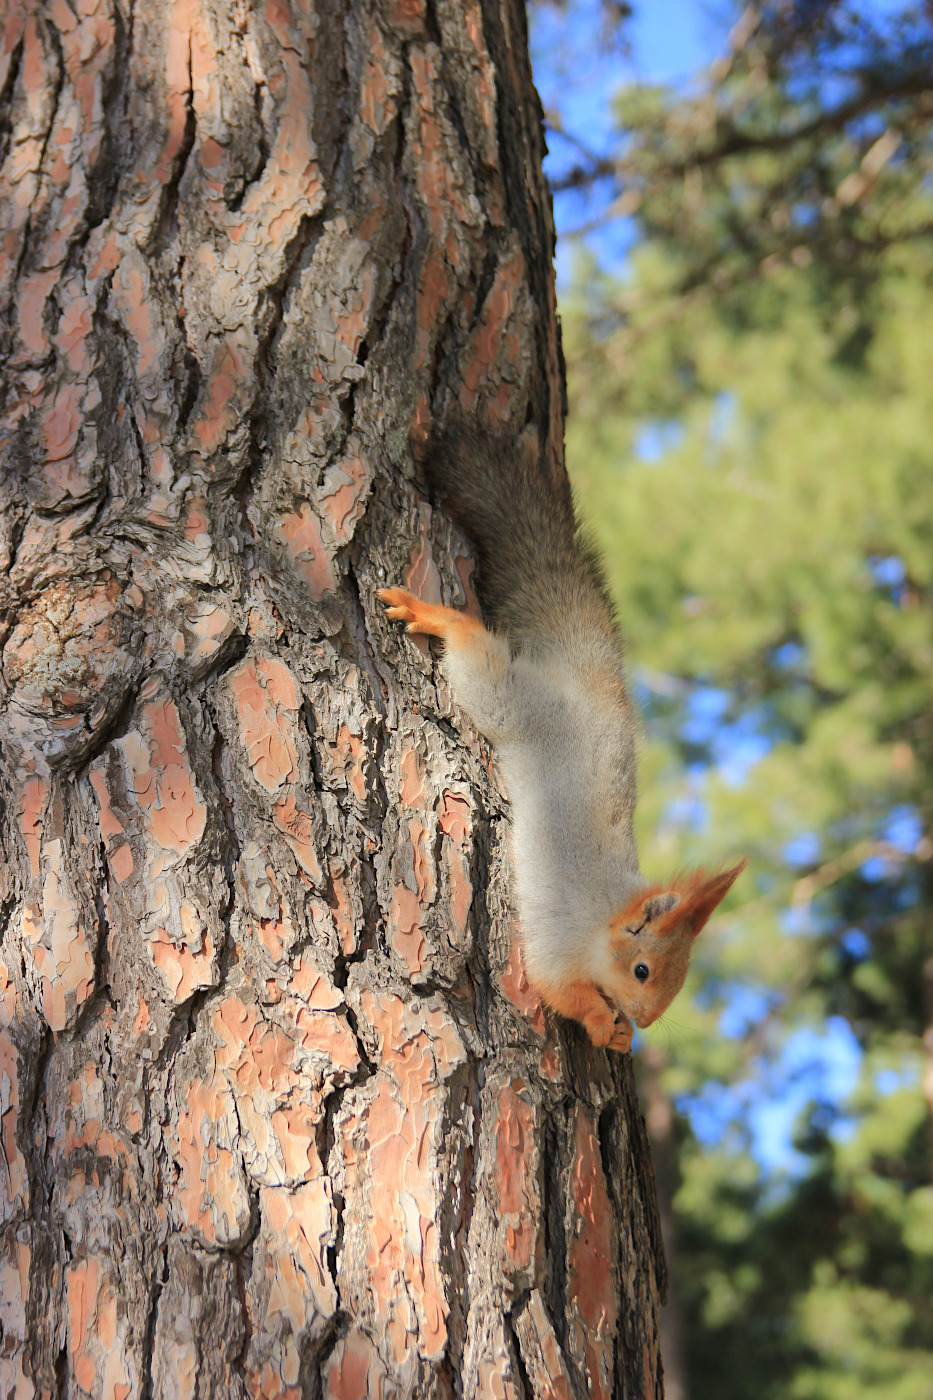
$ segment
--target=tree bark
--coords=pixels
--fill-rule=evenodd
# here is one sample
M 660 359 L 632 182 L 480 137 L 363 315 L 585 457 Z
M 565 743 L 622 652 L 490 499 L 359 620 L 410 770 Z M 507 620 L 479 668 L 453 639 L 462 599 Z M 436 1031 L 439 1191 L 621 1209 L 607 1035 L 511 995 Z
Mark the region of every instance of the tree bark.
M 689 1387 L 684 1355 L 685 1323 L 677 1281 L 677 1233 L 674 1203 L 677 1181 L 677 1146 L 675 1138 L 674 1106 L 661 1084 L 667 1057 L 657 1044 L 646 1046 L 639 1069 L 638 1082 L 646 1104 L 646 1123 L 657 1185 L 659 1216 L 666 1259 L 670 1272 L 667 1293 L 660 1319 L 660 1336 L 665 1385 L 665 1400 L 689 1400 Z
M 576 1028 L 551 1020 L 529 992 L 512 938 L 506 810 L 488 749 L 453 706 L 432 654 L 387 624 L 373 590 L 390 581 L 459 605 L 472 597 L 467 545 L 418 490 L 417 459 L 431 422 L 453 408 L 536 437 L 545 478 L 562 474 L 563 385 L 540 116 L 518 0 L 59 0 L 7 3 L 0 60 L 0 265 L 3 830 L 0 1061 L 0 1396 L 67 1397 L 661 1396 L 657 1309 L 664 1282 L 654 1185 L 629 1060 L 595 1051 Z

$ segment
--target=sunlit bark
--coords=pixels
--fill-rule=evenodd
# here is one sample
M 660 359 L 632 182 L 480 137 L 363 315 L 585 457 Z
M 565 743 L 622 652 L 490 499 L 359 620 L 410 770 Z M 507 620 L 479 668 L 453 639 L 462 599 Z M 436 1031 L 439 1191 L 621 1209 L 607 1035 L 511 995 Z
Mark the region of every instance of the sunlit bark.
M 666 1257 L 671 1275 L 667 1298 L 661 1314 L 660 1326 L 666 1400 L 688 1400 L 689 1392 L 684 1356 L 685 1327 L 677 1280 L 676 1224 L 674 1210 L 674 1195 L 676 1187 L 676 1152 L 674 1107 L 661 1082 L 661 1076 L 666 1064 L 666 1056 L 655 1044 L 644 1048 L 639 1082 L 646 1101 L 646 1121 L 657 1183 L 659 1212 Z

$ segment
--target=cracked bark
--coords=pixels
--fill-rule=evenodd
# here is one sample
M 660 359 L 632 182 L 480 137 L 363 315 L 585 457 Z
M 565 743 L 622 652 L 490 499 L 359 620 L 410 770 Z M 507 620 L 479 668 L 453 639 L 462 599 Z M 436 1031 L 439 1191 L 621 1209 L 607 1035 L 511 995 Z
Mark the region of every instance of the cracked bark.
M 677 1280 L 677 1236 L 674 1202 L 677 1180 L 677 1169 L 674 1108 L 662 1085 L 662 1074 L 666 1064 L 665 1054 L 656 1046 L 647 1047 L 637 1076 L 646 1102 L 646 1121 L 657 1183 L 659 1213 L 667 1261 L 671 1268 L 671 1280 L 661 1318 L 661 1347 L 664 1363 L 666 1400 L 690 1400 L 682 1338 L 686 1334 Z
M 657 1308 L 664 1281 L 653 1179 L 628 1061 L 595 1052 L 575 1028 L 550 1021 L 528 991 L 512 936 L 505 809 L 487 749 L 454 708 L 430 650 L 400 636 L 374 604 L 374 588 L 390 580 L 459 605 L 471 598 L 469 550 L 418 489 L 417 460 L 431 422 L 454 408 L 537 437 L 545 482 L 562 474 L 563 378 L 551 266 L 553 235 L 522 11 L 513 0 L 222 3 L 218 0 L 11 0 L 0 46 L 0 600 L 2 610 L 0 1060 L 0 1395 L 66 1397 L 660 1396 Z

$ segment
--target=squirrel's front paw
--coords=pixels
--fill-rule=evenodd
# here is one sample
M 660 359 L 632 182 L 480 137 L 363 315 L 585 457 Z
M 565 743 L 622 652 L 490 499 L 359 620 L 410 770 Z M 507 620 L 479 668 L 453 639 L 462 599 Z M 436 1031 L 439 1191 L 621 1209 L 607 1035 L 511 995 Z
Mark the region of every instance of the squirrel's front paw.
M 404 622 L 409 633 L 417 633 L 440 638 L 448 645 L 460 646 L 467 645 L 481 628 L 481 624 L 475 619 L 443 605 L 427 603 L 400 587 L 392 587 L 377 590 L 377 595 L 385 605 L 387 614 L 392 619 Z
M 377 590 L 377 595 L 386 606 L 387 615 L 392 619 L 406 623 L 409 630 L 416 630 L 423 604 L 405 589 L 398 587 L 391 587 Z
M 626 1053 L 630 1052 L 633 1036 L 633 1027 L 624 1014 L 620 1013 L 615 1023 L 613 1035 L 608 1043 L 608 1047 L 620 1053 Z
M 631 1048 L 633 1029 L 631 1024 L 621 1011 L 614 1014 L 609 1005 L 605 1004 L 602 1009 L 590 1011 L 584 1023 L 586 1029 L 594 1045 L 615 1050 L 621 1053 L 627 1053 Z

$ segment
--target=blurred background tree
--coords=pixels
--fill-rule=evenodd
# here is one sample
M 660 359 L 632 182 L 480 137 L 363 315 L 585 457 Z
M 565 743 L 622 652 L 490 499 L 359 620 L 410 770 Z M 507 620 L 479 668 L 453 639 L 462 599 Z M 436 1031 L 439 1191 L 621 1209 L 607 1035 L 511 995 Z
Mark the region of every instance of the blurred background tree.
M 667 1344 L 668 1396 L 710 1400 L 930 1400 L 933 1390 L 933 289 L 931 166 L 933 19 L 929 5 L 803 3 L 708 11 L 702 33 L 723 55 L 683 82 L 635 81 L 639 6 L 610 32 L 604 7 L 583 3 L 534 13 L 538 76 L 549 115 L 558 219 L 579 250 L 559 260 L 570 400 L 569 460 L 582 500 L 608 561 L 646 721 L 640 837 L 645 871 L 751 853 L 754 863 L 695 959 L 690 992 L 643 1042 L 638 1058 L 662 1176 L 670 1177 L 669 1244 L 677 1290 Z M 589 43 L 599 70 L 588 78 L 591 122 L 568 82 Z M 593 105 L 613 90 L 609 120 Z

